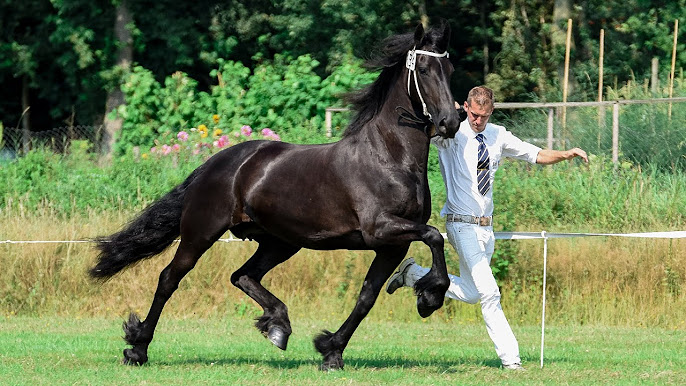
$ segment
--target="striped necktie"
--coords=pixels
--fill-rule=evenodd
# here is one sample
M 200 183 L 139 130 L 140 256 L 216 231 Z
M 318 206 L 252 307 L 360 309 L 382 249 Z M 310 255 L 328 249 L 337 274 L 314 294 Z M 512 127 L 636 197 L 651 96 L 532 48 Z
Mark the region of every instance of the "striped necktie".
M 487 193 L 490 188 L 490 182 L 489 163 L 490 163 L 488 150 L 484 142 L 484 138 L 483 134 L 477 134 L 476 137 L 479 143 L 478 150 L 477 173 L 477 179 L 479 192 L 483 195 Z

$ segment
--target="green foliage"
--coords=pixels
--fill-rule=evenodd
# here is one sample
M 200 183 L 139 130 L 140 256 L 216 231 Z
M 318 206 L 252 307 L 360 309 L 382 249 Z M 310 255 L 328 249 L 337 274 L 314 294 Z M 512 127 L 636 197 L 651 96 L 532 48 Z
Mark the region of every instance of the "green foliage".
M 579 231 L 642 231 L 663 229 L 670 224 L 683 224 L 684 214 L 674 208 L 686 205 L 686 197 L 681 193 L 686 187 L 683 172 L 665 173 L 653 168 L 645 169 L 634 167 L 627 162 L 617 169 L 608 160 L 593 156 L 588 166 L 577 166 L 572 163 L 562 163 L 552 166 L 531 166 L 514 162 L 504 162 L 496 180 L 498 187 L 494 192 L 497 218 L 501 212 L 514 216 L 520 230 L 543 227 L 547 229 L 575 229 Z
M 142 162 L 128 158 L 115 159 L 109 167 L 99 168 L 83 142 L 73 143 L 71 154 L 62 157 L 49 150 L 36 149 L 7 165 L 0 167 L 0 177 L 8 183 L 0 185 L 0 195 L 4 198 L 1 205 L 5 208 L 22 206 L 37 210 L 47 206 L 60 216 L 67 216 L 76 212 L 84 213 L 90 208 L 105 210 L 122 206 L 140 208 L 146 203 L 154 200 L 182 181 L 198 164 L 174 164 L 172 159 L 163 159 L 152 162 Z
M 446 17 L 452 25 L 451 58 L 457 69 L 452 81 L 457 100 L 472 86 L 486 82 L 495 89 L 500 100 L 560 100 L 561 69 L 565 50 L 552 36 L 561 28 L 554 19 L 556 3 L 538 0 L 481 2 L 468 0 L 458 2 L 374 1 L 244 1 L 146 2 L 131 0 L 126 3 L 133 22 L 127 26 L 133 37 L 132 49 L 135 63 L 149 70 L 156 81 L 167 88 L 165 78 L 180 71 L 196 82 L 195 97 L 202 98 L 201 92 L 212 94 L 216 77 L 206 75 L 211 71 L 221 69 L 228 62 L 239 63 L 252 73 L 304 57 L 316 65 L 300 62 L 304 67 L 275 71 L 281 78 L 273 92 L 293 84 L 285 75 L 303 75 L 302 93 L 312 92 L 316 76 L 324 80 L 352 58 L 365 58 L 375 53 L 375 43 L 391 34 L 411 32 L 421 19 L 435 25 L 439 17 Z M 25 81 L 32 105 L 30 122 L 33 130 L 59 127 L 69 118 L 82 125 L 101 124 L 107 92 L 119 86 L 118 53 L 122 43 L 115 41 L 114 21 L 122 3 L 78 0 L 27 0 L 20 2 L 5 1 L 0 4 L 0 15 L 13 15 L 0 23 L 0 83 L 8 89 L 21 90 Z M 661 82 L 666 83 L 670 65 L 674 21 L 686 19 L 684 0 L 674 0 L 659 4 L 639 0 L 621 1 L 591 0 L 572 6 L 573 40 L 571 59 L 572 100 L 594 99 L 598 74 L 598 38 L 601 27 L 606 33 L 604 80 L 606 84 L 623 84 L 648 78 L 652 57 L 659 58 Z M 16 93 L 7 97 L 0 109 L 4 122 L 17 122 L 23 111 L 21 95 Z M 280 117 L 278 110 L 292 111 L 287 104 L 303 100 L 302 111 L 312 111 L 312 100 L 296 95 L 274 110 L 275 118 L 263 118 L 278 130 L 282 120 L 293 124 L 294 119 Z M 224 113 L 207 101 L 198 115 L 206 121 L 212 114 L 235 116 L 233 112 Z M 306 115 L 295 130 L 321 130 L 321 123 Z M 686 60 L 682 27 L 678 41 L 676 64 L 678 70 Z M 188 123 L 189 118 L 172 115 L 175 125 L 177 117 Z M 238 89 L 248 91 L 247 82 Z M 252 122 L 226 123 L 235 126 Z M 266 86 L 259 95 L 268 95 Z
M 277 54 L 273 63 L 266 63 L 257 67 L 250 78 L 247 91 L 241 101 L 242 109 L 240 116 L 250 124 L 259 127 L 269 127 L 283 133 L 290 133 L 303 130 L 315 133 L 323 126 L 322 118 L 323 114 L 317 114 L 317 108 L 322 80 L 313 70 L 320 64 L 308 55 L 301 56 L 294 60 Z
M 540 42 L 548 40 L 549 27 L 537 24 L 541 20 L 545 20 L 544 16 L 548 11 L 545 7 L 529 10 L 542 17 L 524 19 L 520 15 L 520 9 L 513 3 L 512 7 L 494 13 L 492 17 L 497 24 L 502 23 L 502 31 L 500 36 L 494 38 L 502 48 L 493 72 L 485 75 L 486 84 L 493 89 L 498 100 L 525 100 L 529 98 L 529 94 L 536 89 L 541 95 L 546 93 L 548 85 L 555 82 L 556 74 L 555 63 L 559 62 L 560 54 Z M 521 8 L 529 8 L 524 5 L 520 5 Z
M 126 96 L 127 104 L 120 106 L 117 115 L 123 119 L 122 129 L 115 145 L 119 153 L 124 153 L 134 146 L 153 142 L 159 133 L 158 126 L 160 121 L 156 118 L 161 109 L 162 103 L 158 97 L 161 87 L 154 78 L 153 73 L 137 65 L 121 87 Z
M 204 125 L 212 131 L 219 129 L 225 132 L 237 130 L 245 124 L 258 128 L 270 128 L 292 142 L 303 143 L 319 143 L 329 141 L 324 130 L 325 109 L 336 104 L 341 94 L 372 81 L 377 74 L 362 70 L 362 62 L 351 57 L 326 79 L 321 79 L 314 71 L 319 63 L 306 54 L 293 60 L 285 56 L 277 55 L 274 61 L 261 64 L 252 73 L 240 63 L 218 59 L 219 68 L 209 74 L 219 82 L 209 92 L 197 91 L 197 82 L 180 71 L 165 79 L 163 87 L 156 81 L 152 72 L 139 66 L 134 67 L 122 87 L 127 104 L 120 107 L 117 115 L 123 119 L 123 126 L 116 145 L 119 154 L 127 154 L 135 147 L 150 147 L 163 136 L 181 131 L 187 131 Z M 342 127 L 344 117 L 337 116 L 334 125 L 338 128 Z

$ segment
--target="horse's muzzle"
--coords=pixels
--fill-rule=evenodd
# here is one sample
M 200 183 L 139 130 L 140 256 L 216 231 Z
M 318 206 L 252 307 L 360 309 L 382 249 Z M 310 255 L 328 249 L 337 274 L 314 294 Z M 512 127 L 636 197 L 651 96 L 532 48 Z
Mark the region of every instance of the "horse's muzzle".
M 436 126 L 436 133 L 440 136 L 444 138 L 453 138 L 457 132 L 459 128 L 460 123 L 458 114 L 451 114 L 451 117 L 445 117 L 440 120 Z

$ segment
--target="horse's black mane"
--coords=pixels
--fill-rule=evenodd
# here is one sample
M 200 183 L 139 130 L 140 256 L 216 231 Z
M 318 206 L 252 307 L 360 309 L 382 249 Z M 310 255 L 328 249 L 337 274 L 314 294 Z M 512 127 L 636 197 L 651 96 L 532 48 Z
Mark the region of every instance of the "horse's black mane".
M 370 69 L 381 69 L 381 73 L 375 81 L 362 89 L 344 95 L 345 102 L 351 105 L 351 109 L 357 112 L 342 136 L 345 137 L 356 133 L 378 113 L 385 102 L 388 93 L 405 63 L 407 54 L 415 45 L 413 32 L 388 37 L 381 42 L 380 47 L 376 50 L 377 54 L 366 61 L 364 66 Z M 427 31 L 418 49 L 423 45 L 430 44 L 428 49 L 432 49 L 434 45 L 439 39 L 443 29 L 439 27 Z

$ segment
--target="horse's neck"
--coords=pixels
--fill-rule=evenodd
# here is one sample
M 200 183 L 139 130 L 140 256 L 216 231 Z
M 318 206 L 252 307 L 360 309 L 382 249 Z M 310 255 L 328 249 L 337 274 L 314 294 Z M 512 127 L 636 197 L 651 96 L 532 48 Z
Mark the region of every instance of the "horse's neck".
M 429 149 L 429 139 L 422 126 L 399 117 L 402 111 L 396 107 L 403 106 L 407 111 L 414 112 L 409 99 L 404 89 L 396 87 L 389 95 L 379 114 L 367 124 L 365 128 L 359 134 L 366 137 L 364 141 L 374 148 L 377 154 L 385 153 L 388 158 L 400 163 L 409 165 L 413 168 L 420 167 L 425 173 Z

